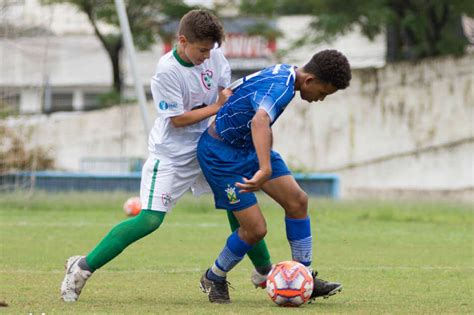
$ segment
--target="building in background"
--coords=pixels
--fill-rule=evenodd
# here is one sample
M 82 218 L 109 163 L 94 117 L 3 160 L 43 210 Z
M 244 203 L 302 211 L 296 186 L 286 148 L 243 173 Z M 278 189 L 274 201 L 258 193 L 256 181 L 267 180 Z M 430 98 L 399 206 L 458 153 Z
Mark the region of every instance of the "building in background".
M 42 6 L 38 0 L 26 0 L 19 2 L 15 2 L 1 12 L 3 21 L 0 39 L 0 98 L 4 106 L 9 106 L 15 112 L 22 114 L 50 113 L 60 111 L 81 111 L 99 108 L 99 97 L 109 91 L 112 84 L 112 74 L 110 62 L 101 44 L 95 36 L 86 16 L 68 4 Z M 355 32 L 339 38 L 329 45 L 308 45 L 293 49 L 293 43 L 307 31 L 311 18 L 307 16 L 288 16 L 269 21 L 249 18 L 223 18 L 227 38 L 222 47 L 231 65 L 234 79 L 241 77 L 277 62 L 289 63 L 302 66 L 315 51 L 332 46 L 346 54 L 354 68 L 384 66 L 385 42 L 383 35 L 378 37 L 372 42 Z M 159 58 L 173 47 L 173 42 L 163 42 L 159 38 L 151 50 L 137 52 L 138 70 L 146 92 L 147 98 L 151 99 L 149 84 Z M 268 26 L 279 30 L 282 36 L 268 39 L 261 36 L 252 36 L 247 33 L 248 28 L 263 22 Z M 125 58 L 123 58 L 124 84 L 124 98 L 134 98 L 133 80 Z M 167 24 L 168 32 L 176 33 L 178 22 Z

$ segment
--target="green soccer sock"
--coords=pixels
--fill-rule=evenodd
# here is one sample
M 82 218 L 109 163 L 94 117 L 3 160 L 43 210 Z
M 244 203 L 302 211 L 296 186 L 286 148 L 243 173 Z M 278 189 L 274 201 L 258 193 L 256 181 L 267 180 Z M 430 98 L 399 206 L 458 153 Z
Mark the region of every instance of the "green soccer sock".
M 269 270 L 271 267 L 271 260 L 270 255 L 268 249 L 264 240 L 263 239 L 252 246 L 252 248 L 247 253 L 248 256 L 257 270 L 262 274 L 261 270 Z M 240 226 L 238 221 L 232 212 L 233 211 L 226 211 L 231 229 L 233 232 Z M 262 273 L 267 273 L 266 271 Z
M 158 229 L 163 221 L 166 214 L 165 212 L 142 210 L 139 215 L 135 217 L 122 222 L 113 227 L 110 231 L 90 253 L 86 257 L 86 261 L 92 272 L 98 269 L 116 257 L 129 245 Z

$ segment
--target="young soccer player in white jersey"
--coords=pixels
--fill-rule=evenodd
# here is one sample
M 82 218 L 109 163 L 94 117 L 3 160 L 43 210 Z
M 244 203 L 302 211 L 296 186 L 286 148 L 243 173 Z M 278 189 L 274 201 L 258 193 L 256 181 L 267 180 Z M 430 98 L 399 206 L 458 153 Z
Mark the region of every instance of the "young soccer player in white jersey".
M 77 300 L 85 283 L 92 273 L 116 257 L 129 245 L 159 228 L 166 214 L 183 194 L 191 188 L 194 194 L 199 194 L 209 189 L 202 175 L 196 156 L 196 149 L 199 138 L 208 125 L 208 118 L 216 113 L 232 92 L 224 89 L 230 82 L 230 67 L 221 50 L 215 47 L 220 45 L 224 37 L 223 29 L 218 19 L 207 10 L 194 10 L 187 13 L 180 21 L 178 43 L 175 49 L 161 57 L 151 82 L 151 89 L 158 114 L 149 136 L 149 156 L 143 167 L 140 194 L 142 210 L 137 217 L 124 221 L 112 228 L 109 232 L 87 256 L 73 256 L 66 261 L 66 274 L 61 286 L 61 296 L 64 301 L 73 302 Z M 265 280 L 264 275 L 272 268 L 267 248 L 264 242 L 259 242 L 248 255 L 256 267 L 252 280 L 256 286 Z M 239 226 L 233 215 L 228 215 L 232 231 Z
M 210 302 L 219 303 L 230 303 L 226 274 L 238 264 L 253 245 L 263 239 L 267 231 L 265 220 L 258 205 L 254 192 L 261 189 L 281 205 L 285 212 L 286 235 L 291 249 L 292 259 L 310 268 L 312 260 L 312 239 L 308 209 L 308 197 L 294 179 L 280 155 L 272 149 L 272 134 L 271 127 L 293 98 L 296 91 L 300 91 L 301 98 L 309 102 L 322 101 L 327 96 L 347 87 L 351 78 L 350 66 L 345 56 L 334 50 L 325 50 L 314 55 L 304 67 L 300 68 L 284 64 L 278 64 L 243 78 L 233 84 L 233 94 L 217 114 L 215 121 L 201 137 L 198 146 L 198 158 L 203 172 L 214 193 L 216 208 L 234 213 L 241 226 L 229 236 L 223 249 L 211 267 L 201 276 L 200 287 L 208 296 Z M 313 271 L 314 286 L 311 298 L 331 296 L 342 289 L 342 284 L 318 279 Z

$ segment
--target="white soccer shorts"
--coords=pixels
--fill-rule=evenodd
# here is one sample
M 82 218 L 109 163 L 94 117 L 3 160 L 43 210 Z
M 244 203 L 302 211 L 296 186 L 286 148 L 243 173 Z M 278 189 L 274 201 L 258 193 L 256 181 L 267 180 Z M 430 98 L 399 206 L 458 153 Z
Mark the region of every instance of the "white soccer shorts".
M 179 198 L 187 191 L 191 189 L 194 195 L 198 196 L 211 190 L 202 173 L 197 159 L 194 159 L 189 163 L 185 165 L 180 165 L 167 161 L 161 161 L 153 157 L 149 157 L 145 163 L 142 170 L 140 193 L 140 197 L 142 209 L 166 212 L 170 211 L 176 203 Z

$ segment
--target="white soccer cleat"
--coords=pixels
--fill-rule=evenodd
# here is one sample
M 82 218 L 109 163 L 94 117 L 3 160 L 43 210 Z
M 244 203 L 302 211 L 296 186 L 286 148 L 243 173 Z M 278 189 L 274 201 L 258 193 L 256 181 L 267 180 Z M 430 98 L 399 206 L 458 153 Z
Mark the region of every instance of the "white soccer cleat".
M 76 302 L 86 282 L 92 273 L 86 270 L 82 270 L 78 265 L 79 260 L 85 256 L 73 256 L 68 258 L 65 265 L 66 273 L 63 281 L 61 287 L 61 298 L 66 302 Z
M 260 288 L 265 289 L 266 287 L 267 275 L 260 274 L 257 270 L 254 270 L 252 273 L 251 277 L 251 281 L 255 288 Z

